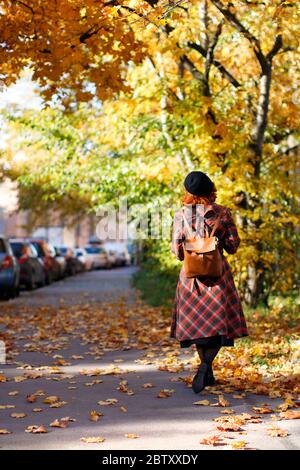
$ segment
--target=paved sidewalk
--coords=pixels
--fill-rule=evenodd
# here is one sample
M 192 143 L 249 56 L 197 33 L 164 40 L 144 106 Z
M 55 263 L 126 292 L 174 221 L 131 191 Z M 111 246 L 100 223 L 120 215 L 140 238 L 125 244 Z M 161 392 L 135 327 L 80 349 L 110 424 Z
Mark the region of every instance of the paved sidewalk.
M 213 419 L 221 415 L 221 407 L 195 406 L 193 402 L 206 399 L 216 403 L 218 396 L 206 390 L 197 396 L 178 378 L 190 375 L 189 369 L 175 374 L 159 370 L 152 364 L 143 364 L 140 360 L 147 354 L 147 350 L 125 350 L 105 352 L 103 356 L 97 359 L 89 354 L 88 346 L 73 338 L 67 349 L 47 354 L 36 352 L 23 352 L 15 358 L 18 364 L 0 365 L 0 372 L 12 380 L 0 383 L 0 406 L 13 404 L 14 408 L 0 409 L 0 429 L 8 429 L 12 434 L 0 435 L 0 449 L 131 449 L 179 450 L 230 449 L 230 445 L 213 447 L 201 445 L 198 441 L 221 432 L 215 429 L 216 424 Z M 130 285 L 133 267 L 108 271 L 96 271 L 77 276 L 30 293 L 22 293 L 19 299 L 12 301 L 12 305 L 42 306 L 49 305 L 73 305 L 113 300 L 124 297 L 129 301 L 134 301 L 134 292 Z M 298 420 L 272 421 L 269 415 L 262 415 L 263 423 L 245 425 L 246 434 L 226 433 L 238 440 L 247 442 L 247 448 L 260 449 L 299 449 L 300 436 Z M 267 403 L 273 408 L 283 400 L 248 394 L 241 400 L 223 394 L 236 414 L 245 413 L 253 414 L 252 406 Z M 69 364 L 59 367 L 62 373 L 16 382 L 15 377 L 23 375 L 26 370 L 17 368 L 23 363 L 35 368 L 42 366 L 53 366 L 58 354 Z M 267 435 L 266 430 L 272 424 L 290 432 L 289 437 L 275 438 Z M 49 427 L 50 423 L 65 416 L 77 420 L 69 422 L 68 428 Z M 57 395 L 59 402 L 67 402 L 60 408 L 50 408 L 50 404 L 43 404 L 44 398 Z M 43 425 L 49 432 L 44 434 L 25 433 L 25 428 L 31 425 Z M 103 443 L 84 443 L 80 438 L 98 436 L 105 438 Z M 122 380 L 127 381 L 126 388 L 133 391 L 132 395 L 121 392 L 118 388 Z M 157 398 L 157 394 L 164 389 L 174 390 L 169 398 Z M 34 403 L 28 403 L 25 396 L 34 394 L 39 390 L 41 394 Z M 103 413 L 96 422 L 91 421 L 89 414 L 92 410 Z M 101 369 L 101 375 L 87 376 L 81 372 Z M 109 399 L 117 399 L 116 403 L 106 406 L 97 403 Z M 12 418 L 11 413 L 26 413 L 24 418 Z M 195 354 L 192 350 L 182 355 L 186 357 Z M 148 389 L 142 385 L 151 383 L 153 387 Z M 133 433 L 137 438 L 124 437 Z M 38 407 L 44 411 L 32 411 Z M 23 341 L 20 336 L 19 345 Z

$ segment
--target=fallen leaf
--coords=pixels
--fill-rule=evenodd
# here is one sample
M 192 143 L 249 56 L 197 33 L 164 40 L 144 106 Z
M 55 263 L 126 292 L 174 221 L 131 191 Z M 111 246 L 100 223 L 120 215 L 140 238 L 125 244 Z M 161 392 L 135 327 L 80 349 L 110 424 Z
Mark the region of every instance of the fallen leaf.
M 26 400 L 27 402 L 32 403 L 36 402 L 37 398 L 36 395 L 32 394 L 31 395 L 27 395 Z
M 288 411 L 281 412 L 280 415 L 281 418 L 286 420 L 293 419 L 300 419 L 300 410 L 286 410 Z
M 113 398 L 110 399 L 102 400 L 97 403 L 102 406 L 112 405 L 118 403 L 118 400 Z
M 151 383 L 146 383 L 141 387 L 146 388 L 153 388 L 156 386 Z
M 209 406 L 210 404 L 211 403 L 207 400 L 203 400 L 199 401 L 193 402 L 193 405 L 204 406 Z
M 273 437 L 285 437 L 289 435 L 289 433 L 288 432 L 281 429 L 275 426 L 271 426 L 273 427 L 267 428 L 267 434 Z
M 125 434 L 125 437 L 131 439 L 135 439 L 141 437 L 135 434 Z
M 172 388 L 172 390 L 166 389 L 161 390 L 157 395 L 157 398 L 167 398 L 171 396 L 174 391 Z
M 217 429 L 221 431 L 234 431 L 234 432 L 242 430 L 241 429 L 241 427 L 239 425 L 232 422 L 226 422 L 228 423 L 224 423 L 217 426 Z
M 12 413 L 10 416 L 13 418 L 19 419 L 23 418 L 27 416 L 25 413 Z
M 41 412 L 44 410 L 41 408 L 33 408 L 33 410 L 31 411 L 36 412 Z
M 51 407 L 49 408 L 60 408 L 66 404 L 68 403 L 64 401 L 60 401 L 62 402 L 55 402 L 49 406 Z
M 0 429 L 0 435 L 12 434 L 11 433 L 11 431 L 9 431 L 6 429 Z
M 7 394 L 10 396 L 15 396 L 19 394 L 19 391 L 12 391 Z
M 50 423 L 50 427 L 65 428 L 68 426 L 68 422 L 67 420 L 59 419 L 61 420 L 58 419 L 54 420 L 54 421 Z
M 26 427 L 25 432 L 30 433 L 46 433 L 48 432 L 44 426 L 42 425 L 29 425 L 31 426 L 27 426 L 27 429 Z
M 219 399 L 218 397 L 219 402 L 219 406 L 226 407 L 230 406 L 230 405 L 229 401 L 226 400 L 223 395 L 219 395 Z
M 246 442 L 244 441 L 236 441 L 232 443 L 231 444 L 231 448 L 235 450 L 236 449 L 244 449 L 246 445 Z
M 121 406 L 120 409 L 120 411 L 125 412 L 127 412 L 127 408 L 123 406 Z
M 82 437 L 80 440 L 85 443 L 103 443 L 105 440 L 105 438 L 101 437 Z
M 92 410 L 89 414 L 89 417 L 91 421 L 96 422 L 100 419 L 101 416 L 103 416 L 103 413 Z
M 58 396 L 49 396 L 44 399 L 43 403 L 48 404 L 52 404 L 59 401 L 60 400 Z
M 226 409 L 219 411 L 223 414 L 234 414 L 235 412 L 234 410 L 230 409 Z
M 223 438 L 220 436 L 215 435 L 207 438 L 203 438 L 199 443 L 205 445 L 210 445 L 214 446 L 219 445 L 224 443 Z
M 265 407 L 257 407 L 255 406 L 252 408 L 256 413 L 261 414 L 266 414 L 273 413 L 273 410 L 268 407 L 264 406 Z

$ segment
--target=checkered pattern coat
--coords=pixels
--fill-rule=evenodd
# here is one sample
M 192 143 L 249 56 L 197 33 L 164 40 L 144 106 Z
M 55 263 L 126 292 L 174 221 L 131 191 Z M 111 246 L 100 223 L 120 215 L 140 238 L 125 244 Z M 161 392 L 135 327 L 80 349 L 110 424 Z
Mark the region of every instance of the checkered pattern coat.
M 228 208 L 214 203 L 207 206 L 199 205 L 193 208 L 189 205 L 184 206 L 184 211 L 188 225 L 202 237 L 205 229 L 211 234 L 212 226 L 222 210 L 222 216 L 219 226 L 214 234 L 218 237 L 223 260 L 223 275 L 219 278 L 186 278 L 183 266 L 180 272 L 175 299 L 175 304 L 172 317 L 171 332 L 170 336 L 180 341 L 220 335 L 224 335 L 231 339 L 248 335 L 247 328 L 240 299 L 237 292 L 229 264 L 222 250 L 230 254 L 235 253 L 239 245 L 240 241 L 235 224 Z M 178 211 L 175 215 L 173 228 L 172 251 L 180 261 L 184 258 L 183 244 L 186 234 L 186 229 L 183 223 L 182 211 Z

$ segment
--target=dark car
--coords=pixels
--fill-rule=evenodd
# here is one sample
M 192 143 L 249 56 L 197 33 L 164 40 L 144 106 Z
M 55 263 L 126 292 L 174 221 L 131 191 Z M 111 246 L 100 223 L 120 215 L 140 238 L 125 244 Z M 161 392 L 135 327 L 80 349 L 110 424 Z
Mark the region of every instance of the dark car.
M 19 289 L 19 285 L 20 269 L 17 261 L 14 255 L 11 247 L 8 241 L 4 236 L 0 236 L 0 296 L 6 299 L 13 298 L 18 295 Z
M 45 272 L 42 259 L 38 255 L 36 248 L 29 242 L 17 239 L 11 239 L 10 242 L 13 252 L 19 264 L 20 268 L 20 285 L 24 285 L 28 290 L 31 290 L 38 286 L 41 287 L 45 285 L 46 279 Z
M 82 262 L 80 261 L 74 252 L 72 248 L 65 246 L 60 246 L 62 247 L 57 247 L 62 255 L 65 257 L 66 263 L 66 269 L 67 275 L 71 276 L 83 271 L 84 271 L 84 266 Z
M 39 257 L 42 259 L 44 267 L 46 279 L 46 284 L 50 284 L 54 281 L 61 279 L 63 277 L 63 273 L 61 271 L 61 267 L 55 257 L 55 252 L 53 247 L 49 244 L 43 240 L 32 239 L 28 240 L 33 244 L 37 251 Z

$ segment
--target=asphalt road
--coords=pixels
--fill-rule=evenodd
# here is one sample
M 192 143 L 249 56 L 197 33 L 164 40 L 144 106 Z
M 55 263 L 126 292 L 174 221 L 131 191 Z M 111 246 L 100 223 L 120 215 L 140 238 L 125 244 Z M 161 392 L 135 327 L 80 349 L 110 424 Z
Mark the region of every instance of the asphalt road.
M 10 364 L 0 365 L 0 371 L 12 380 L 0 383 L 0 429 L 8 429 L 12 434 L 0 435 L 0 449 L 70 449 L 133 450 L 137 449 L 176 450 L 231 449 L 230 445 L 220 446 L 203 446 L 198 442 L 204 438 L 216 434 L 214 418 L 220 415 L 220 408 L 205 406 L 194 406 L 193 401 L 213 398 L 206 390 L 198 397 L 181 381 L 173 381 L 178 376 L 190 375 L 188 370 L 177 374 L 157 370 L 153 364 L 143 364 L 136 361 L 144 357 L 148 350 L 131 350 L 109 351 L 98 359 L 87 354 L 87 347 L 83 342 L 72 340 L 68 349 L 59 352 L 69 364 L 60 368 L 63 373 L 55 381 L 46 376 L 16 383 L 14 378 L 22 372 L 18 367 L 25 364 L 42 367 L 53 364 L 54 351 L 51 355 L 38 352 L 21 352 Z M 108 302 L 122 298 L 127 302 L 135 302 L 135 292 L 129 284 L 134 267 L 104 271 L 96 271 L 79 275 L 29 293 L 24 293 L 17 299 L 10 302 L 12 306 L 38 307 Z M 234 438 L 246 442 L 249 449 L 299 449 L 299 420 L 272 422 L 270 416 L 264 415 L 262 424 L 247 424 L 246 433 Z M 253 414 L 252 406 L 268 402 L 272 407 L 283 401 L 261 396 L 247 394 L 243 399 L 230 399 L 230 408 L 238 414 L 246 412 Z M 99 368 L 107 370 L 117 366 L 121 369 L 120 374 L 89 377 L 82 375 L 79 371 Z M 275 438 L 267 435 L 266 430 L 272 424 L 290 432 L 289 437 Z M 60 408 L 53 408 L 43 403 L 44 396 L 57 396 L 66 403 Z M 73 419 L 66 428 L 49 427 L 50 422 L 67 416 Z M 25 428 L 31 425 L 44 425 L 49 432 L 43 434 L 26 433 Z M 26 403 L 26 396 L 35 393 L 38 389 L 45 393 L 34 403 Z M 103 443 L 84 443 L 80 438 L 98 436 L 105 438 Z M 135 394 L 120 393 L 118 389 L 121 380 L 129 381 L 127 387 Z M 157 393 L 164 389 L 174 389 L 169 398 L 157 399 Z M 103 414 L 96 423 L 89 420 L 89 413 L 94 410 Z M 117 403 L 107 406 L 98 405 L 99 400 L 118 399 Z M 11 413 L 26 413 L 24 418 L 12 418 Z M 125 437 L 126 433 L 140 436 L 136 438 Z M 146 383 L 154 384 L 153 388 L 142 387 Z M 195 352 L 190 349 L 185 357 Z M 33 408 L 39 408 L 44 411 L 36 412 Z M 10 404 L 15 408 L 4 408 Z M 74 359 L 74 355 L 83 358 Z M 99 381 L 90 385 L 95 379 Z

